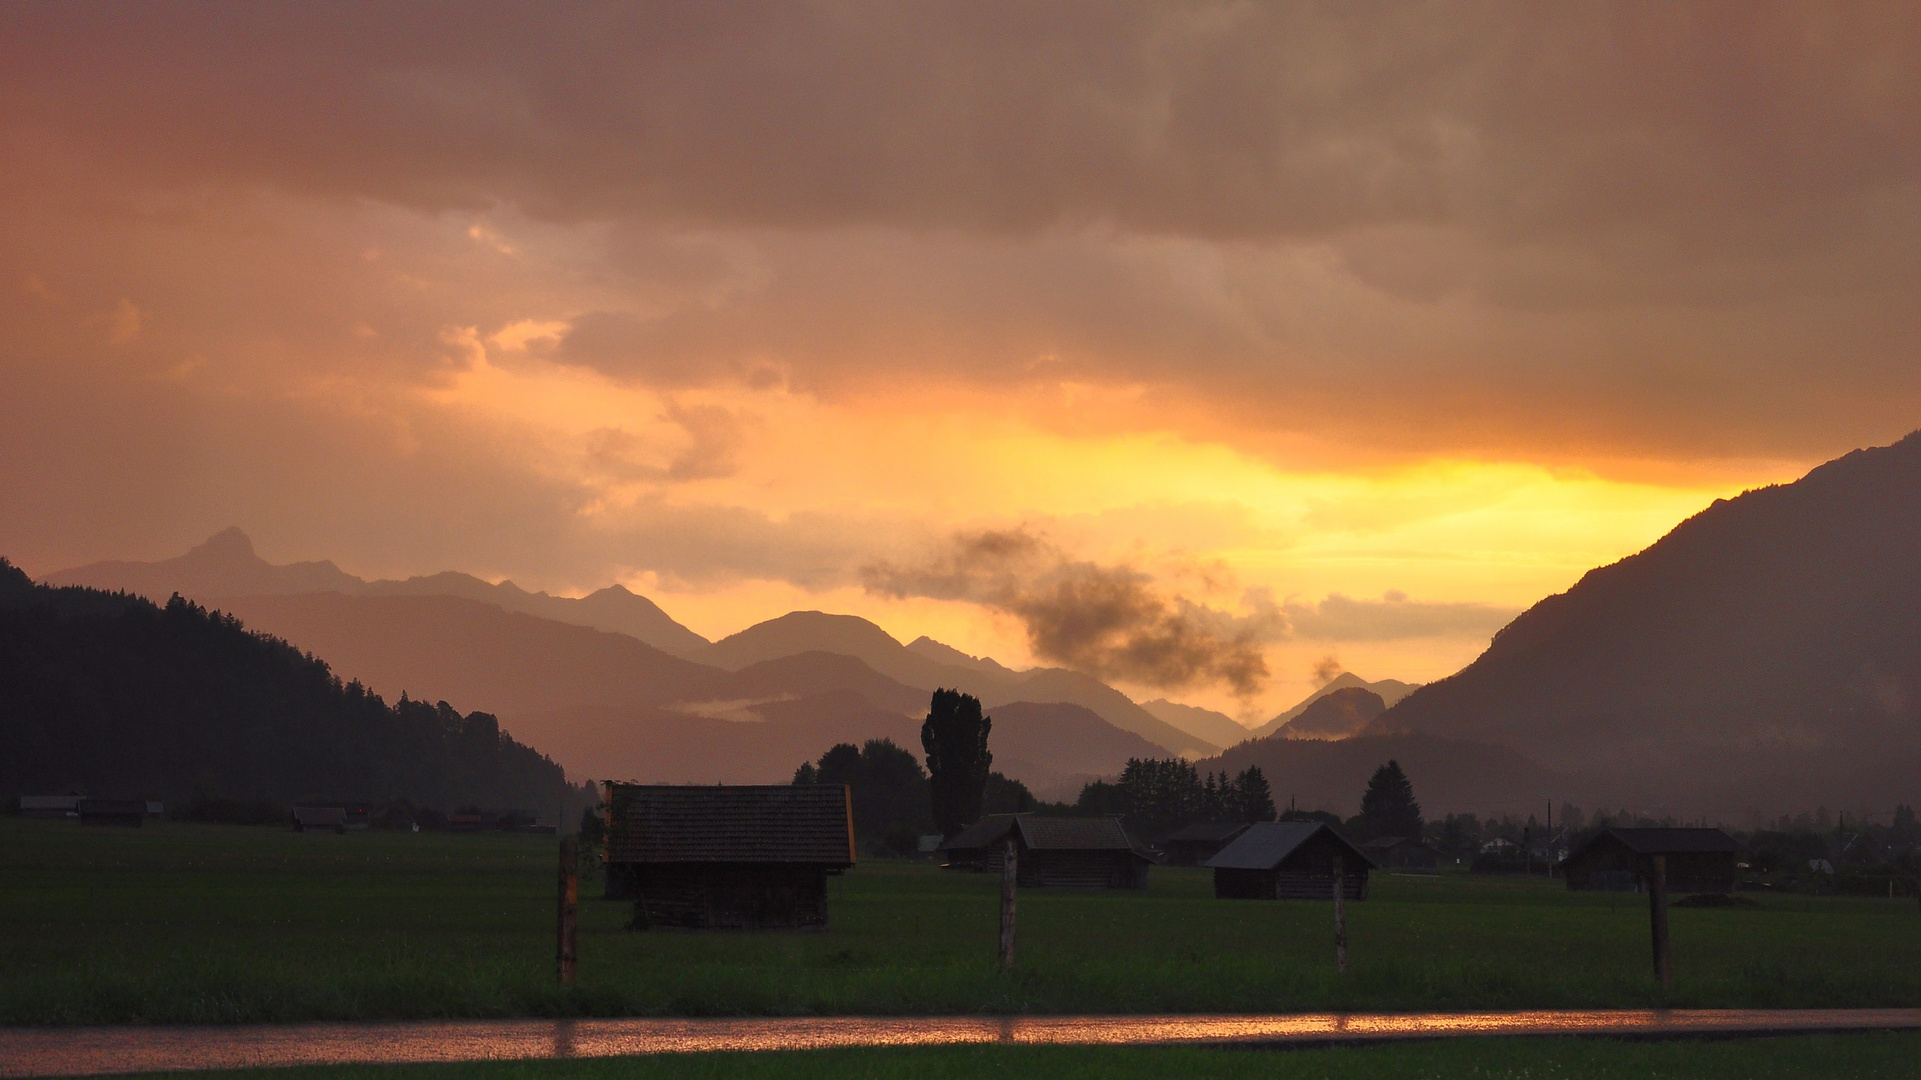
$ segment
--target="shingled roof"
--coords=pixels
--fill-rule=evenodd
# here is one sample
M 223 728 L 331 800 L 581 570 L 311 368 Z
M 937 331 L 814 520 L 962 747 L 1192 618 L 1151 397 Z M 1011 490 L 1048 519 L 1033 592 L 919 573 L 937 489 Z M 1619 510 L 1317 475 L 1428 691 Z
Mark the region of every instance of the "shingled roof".
M 987 815 L 955 836 L 945 847 L 951 850 L 968 850 L 986 847 L 1004 838 L 1012 828 L 1019 830 L 1022 843 L 1030 850 L 1135 850 L 1117 817 L 1046 817 L 1024 813 Z
M 1377 867 L 1378 863 L 1322 822 L 1289 821 L 1256 823 L 1203 865 L 1210 869 L 1272 870 L 1318 833 L 1325 832 L 1353 854 L 1364 866 Z
M 1635 854 L 1645 856 L 1675 854 L 1740 852 L 1741 847 L 1731 836 L 1716 828 L 1674 827 L 1655 827 L 1651 828 L 1608 828 L 1583 845 L 1583 850 L 1605 837 L 1612 836 Z
M 685 786 L 610 784 L 609 863 L 758 863 L 813 864 L 843 869 L 855 863 L 850 794 L 843 785 Z

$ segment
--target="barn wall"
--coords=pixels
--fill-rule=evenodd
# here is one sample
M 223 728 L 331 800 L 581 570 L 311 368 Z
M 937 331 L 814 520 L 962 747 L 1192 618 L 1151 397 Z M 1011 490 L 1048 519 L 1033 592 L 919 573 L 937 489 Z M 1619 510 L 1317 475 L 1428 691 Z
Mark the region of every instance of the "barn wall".
M 827 922 L 826 870 L 821 866 L 782 864 L 638 864 L 632 870 L 636 928 L 739 930 L 784 929 L 825 930 Z

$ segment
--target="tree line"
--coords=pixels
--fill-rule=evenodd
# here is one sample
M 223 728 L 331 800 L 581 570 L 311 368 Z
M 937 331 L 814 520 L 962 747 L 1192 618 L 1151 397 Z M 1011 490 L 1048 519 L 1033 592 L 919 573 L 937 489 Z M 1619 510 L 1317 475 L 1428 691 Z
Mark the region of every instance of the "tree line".
M 55 588 L 38 584 L 5 559 L 0 559 L 0 792 L 161 798 L 187 804 L 256 808 L 312 800 L 407 804 L 429 812 L 467 808 L 551 808 L 566 790 L 561 766 L 502 731 L 495 716 L 405 698 L 392 706 L 357 682 L 343 683 L 323 662 L 279 639 L 246 630 L 239 620 L 175 597 L 163 606 L 134 595 L 77 587 Z

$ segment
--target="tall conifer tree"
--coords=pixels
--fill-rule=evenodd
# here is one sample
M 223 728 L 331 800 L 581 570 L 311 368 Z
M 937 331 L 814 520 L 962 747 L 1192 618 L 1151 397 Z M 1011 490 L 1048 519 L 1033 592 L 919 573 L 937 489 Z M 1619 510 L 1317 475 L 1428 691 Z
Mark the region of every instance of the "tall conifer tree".
M 983 715 L 979 699 L 955 690 L 935 689 L 921 734 L 930 779 L 932 811 L 935 824 L 944 837 L 951 838 L 967 825 L 979 819 L 993 755 L 987 750 L 992 718 Z

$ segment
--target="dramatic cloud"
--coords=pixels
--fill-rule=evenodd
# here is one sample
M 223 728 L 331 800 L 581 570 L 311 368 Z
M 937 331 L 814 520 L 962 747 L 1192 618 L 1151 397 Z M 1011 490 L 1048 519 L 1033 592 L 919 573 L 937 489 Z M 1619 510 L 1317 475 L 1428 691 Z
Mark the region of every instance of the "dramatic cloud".
M 108 557 L 167 557 L 237 521 L 279 558 L 332 558 L 369 577 L 459 569 L 569 592 L 620 580 L 662 592 L 716 633 L 798 606 L 850 605 L 910 635 L 936 624 L 971 652 L 1073 665 L 1150 685 L 1299 697 L 1298 679 L 1330 648 L 1369 677 L 1436 678 L 1462 663 L 1513 610 L 1644 544 L 1710 501 L 1921 423 L 1921 109 L 1921 13 L 1912 4 L 1729 4 L 763 3 L 677 6 L 348 3 L 5 5 L 0 16 L 0 552 L 41 571 Z
M 1106 567 L 1071 559 L 1043 537 L 1025 530 L 983 532 L 957 537 L 943 555 L 917 567 L 879 561 L 862 573 L 868 590 L 895 597 L 923 596 L 983 603 L 1020 618 L 1035 656 L 1104 677 L 1162 689 L 1221 683 L 1243 698 L 1260 692 L 1269 674 L 1262 648 L 1281 626 L 1276 610 L 1258 600 L 1252 613 L 1237 616 L 1178 596 L 1164 596 L 1151 576 L 1129 567 Z

